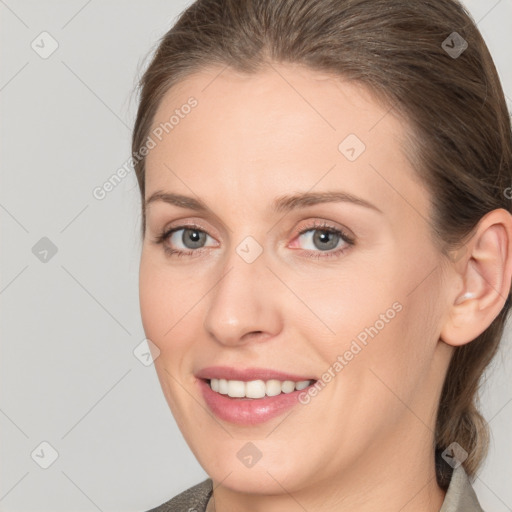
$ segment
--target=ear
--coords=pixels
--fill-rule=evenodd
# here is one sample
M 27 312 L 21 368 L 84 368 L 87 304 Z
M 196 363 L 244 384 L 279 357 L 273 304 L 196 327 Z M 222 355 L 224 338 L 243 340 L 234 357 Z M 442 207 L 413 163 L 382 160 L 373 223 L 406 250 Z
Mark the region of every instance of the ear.
M 450 263 L 451 276 L 455 279 L 454 291 L 449 296 L 450 308 L 440 334 L 441 341 L 453 346 L 461 346 L 473 340 L 486 330 L 502 309 L 510 292 L 512 275 L 512 215 L 504 209 L 496 209 L 485 215 L 476 226 L 473 236 L 467 241 L 463 257 Z

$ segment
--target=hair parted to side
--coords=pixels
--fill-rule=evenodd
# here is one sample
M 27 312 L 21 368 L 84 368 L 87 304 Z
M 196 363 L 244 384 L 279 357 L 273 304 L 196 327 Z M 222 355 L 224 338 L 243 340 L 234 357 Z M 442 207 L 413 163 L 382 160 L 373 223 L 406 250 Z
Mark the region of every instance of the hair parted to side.
M 182 13 L 175 24 L 161 39 L 153 57 L 139 84 L 139 106 L 133 132 L 132 151 L 137 154 L 148 138 L 156 110 L 168 89 L 194 72 L 217 66 L 251 74 L 273 63 L 294 63 L 361 83 L 407 121 L 412 131 L 409 148 L 404 148 L 419 175 L 431 193 L 433 209 L 431 227 L 445 254 L 461 245 L 482 217 L 491 210 L 502 208 L 512 212 L 511 203 L 504 192 L 512 184 L 512 144 L 511 123 L 503 91 L 491 56 L 475 24 L 458 0 L 264 0 L 197 0 Z M 455 349 L 446 377 L 439 406 L 435 436 L 436 455 L 455 441 L 470 454 L 463 464 L 467 473 L 472 477 L 486 455 L 489 439 L 488 426 L 476 407 L 481 376 L 497 351 L 510 305 L 510 296 L 503 309 L 487 330 L 473 341 Z M 457 58 L 452 58 L 441 45 L 454 31 L 468 42 L 468 48 Z M 143 157 L 134 164 L 142 198 L 142 235 L 145 236 L 145 161 Z M 449 467 L 438 457 L 436 470 L 439 484 L 446 488 L 450 476 Z

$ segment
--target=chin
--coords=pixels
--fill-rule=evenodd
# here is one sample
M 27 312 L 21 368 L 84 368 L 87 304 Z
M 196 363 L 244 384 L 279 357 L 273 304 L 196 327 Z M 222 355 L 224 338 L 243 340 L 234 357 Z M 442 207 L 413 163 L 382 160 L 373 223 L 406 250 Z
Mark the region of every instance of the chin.
M 282 494 L 284 487 L 288 492 L 298 491 L 313 478 L 311 465 L 301 467 L 301 464 L 306 464 L 306 459 L 302 456 L 295 459 L 287 446 L 280 441 L 277 446 L 269 442 L 255 440 L 254 442 L 236 439 L 231 439 L 222 446 L 216 445 L 219 449 L 212 452 L 211 445 L 196 448 L 200 451 L 193 450 L 200 464 L 215 484 L 219 484 L 235 492 L 261 494 Z M 250 453 L 257 457 L 256 446 L 260 448 L 261 458 L 250 460 Z

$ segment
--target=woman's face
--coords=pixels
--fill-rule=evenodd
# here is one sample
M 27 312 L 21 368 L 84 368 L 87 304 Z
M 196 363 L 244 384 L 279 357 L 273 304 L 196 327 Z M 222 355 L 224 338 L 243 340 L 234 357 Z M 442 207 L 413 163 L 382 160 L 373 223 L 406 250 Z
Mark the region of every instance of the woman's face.
M 153 121 L 146 166 L 147 222 L 140 267 L 140 304 L 145 335 L 160 349 L 155 365 L 165 397 L 192 451 L 212 479 L 233 490 L 262 493 L 289 493 L 311 486 L 329 485 L 341 478 L 353 482 L 373 475 L 386 480 L 382 468 L 417 457 L 430 459 L 436 406 L 450 353 L 448 346 L 438 342 L 447 303 L 441 268 L 441 255 L 431 237 L 429 197 L 403 153 L 407 128 L 361 86 L 295 66 L 281 64 L 251 77 L 222 69 L 202 71 L 169 90 Z M 174 229 L 160 244 L 156 239 Z

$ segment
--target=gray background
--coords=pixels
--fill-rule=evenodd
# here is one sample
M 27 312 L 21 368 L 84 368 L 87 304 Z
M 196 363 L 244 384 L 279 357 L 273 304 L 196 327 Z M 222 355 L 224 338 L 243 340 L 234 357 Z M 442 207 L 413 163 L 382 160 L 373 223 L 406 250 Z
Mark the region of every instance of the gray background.
M 189 2 L 173 0 L 129 1 L 4 1 L 0 0 L 1 30 L 0 100 L 1 104 L 1 161 L 0 220 L 2 229 L 0 291 L 1 328 L 0 393 L 1 464 L 0 469 L 0 511 L 142 511 L 159 504 L 207 476 L 188 449 L 165 403 L 153 367 L 144 365 L 132 352 L 144 339 L 138 304 L 138 279 L 140 211 L 139 193 L 133 171 L 101 202 L 92 195 L 130 156 L 130 132 L 136 107 L 135 84 L 159 38 Z M 482 395 L 482 406 L 492 428 L 493 441 L 489 457 L 474 485 L 484 508 L 494 512 L 512 511 L 512 442 L 510 432 L 512 424 L 511 337 L 509 328 Z M 512 109 L 512 26 L 512 0 L 466 2 L 491 48 Z M 30 46 L 46 30 L 60 46 L 45 60 Z M 45 441 L 58 452 L 58 458 L 46 470 L 39 466 L 51 462 L 51 450 L 40 443 Z M 39 50 L 51 49 L 47 35 Z M 53 256 L 50 243 L 58 250 Z

